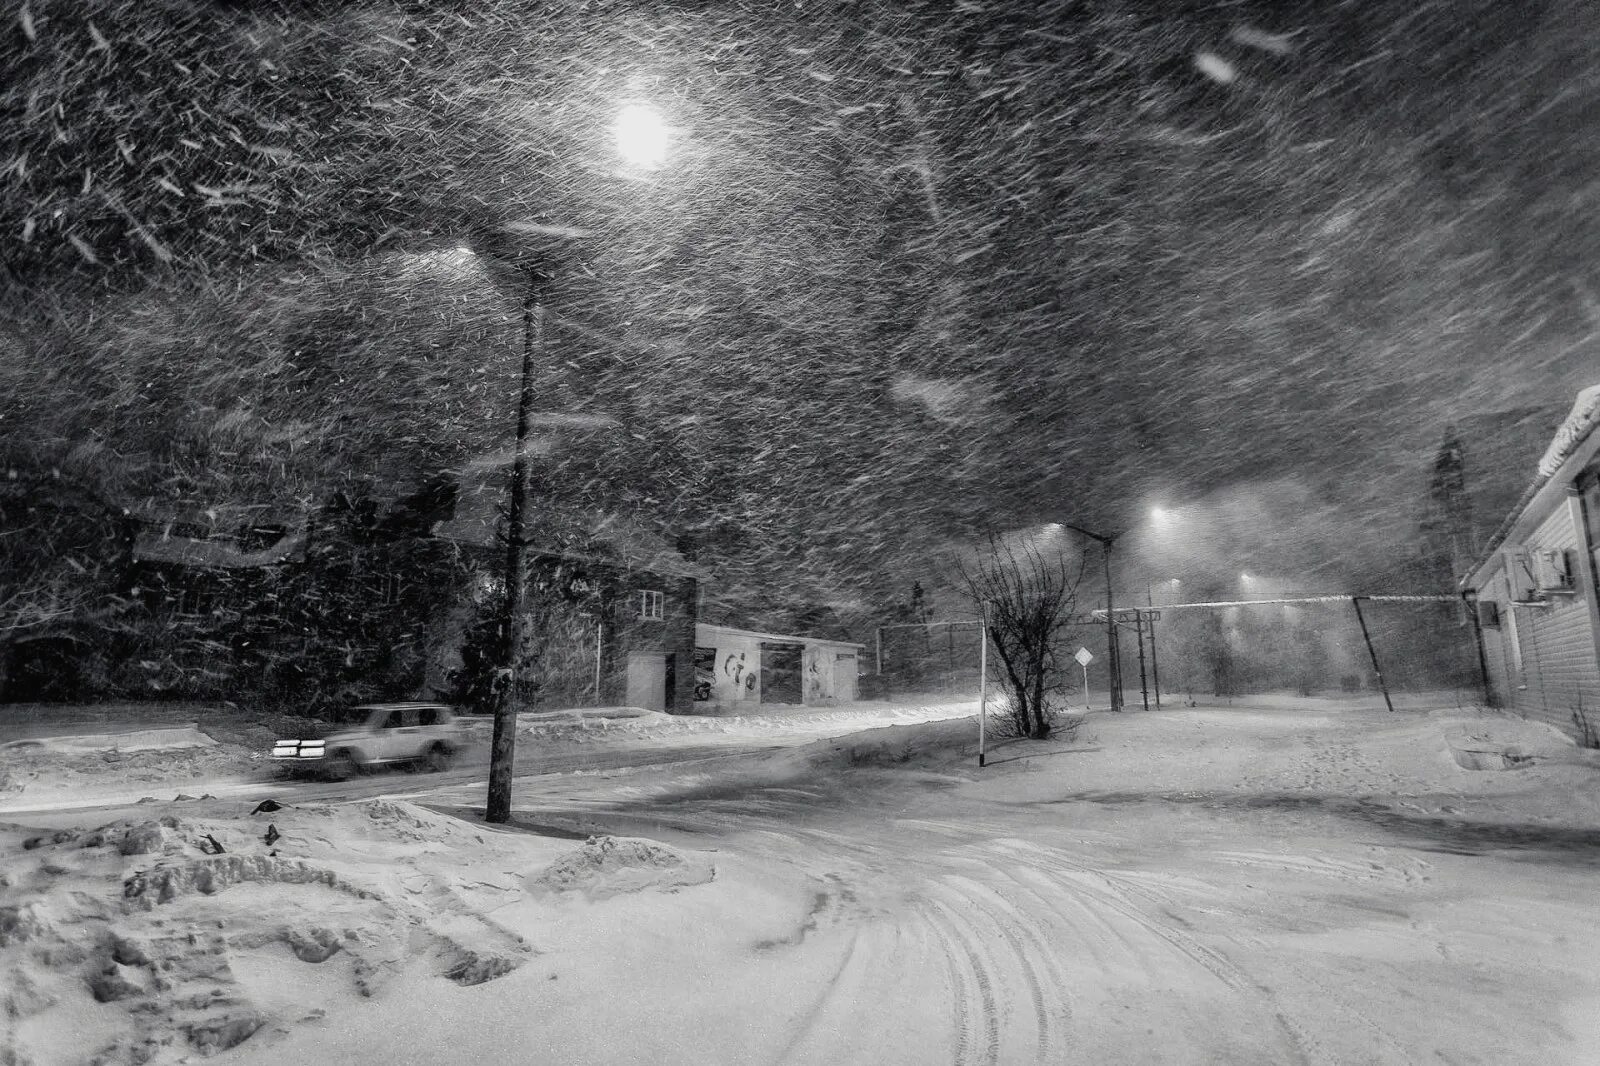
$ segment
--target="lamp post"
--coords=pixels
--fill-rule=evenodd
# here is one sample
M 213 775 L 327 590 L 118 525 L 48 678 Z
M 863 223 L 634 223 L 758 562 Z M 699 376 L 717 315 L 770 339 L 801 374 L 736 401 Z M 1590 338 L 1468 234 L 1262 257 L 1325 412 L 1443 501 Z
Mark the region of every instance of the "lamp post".
M 532 221 L 481 231 L 475 242 L 480 255 L 497 266 L 513 268 L 521 289 L 523 344 L 514 454 L 509 489 L 504 597 L 499 628 L 501 665 L 496 693 L 485 821 L 502 824 L 510 820 L 512 783 L 514 775 L 519 654 L 526 589 L 528 442 L 534 395 L 535 358 L 544 348 L 545 293 L 561 264 L 571 258 L 574 243 L 591 234 L 569 227 Z M 651 170 L 664 161 L 668 130 L 655 110 L 635 103 L 621 108 L 613 128 L 615 148 L 627 165 Z
M 1115 541 L 1122 534 L 1104 535 L 1095 533 L 1070 523 L 1061 523 L 1066 527 L 1094 540 L 1102 546 L 1106 589 L 1107 613 L 1108 659 L 1110 709 L 1114 712 L 1121 712 L 1123 703 L 1121 690 L 1120 659 L 1118 647 L 1110 561 Z

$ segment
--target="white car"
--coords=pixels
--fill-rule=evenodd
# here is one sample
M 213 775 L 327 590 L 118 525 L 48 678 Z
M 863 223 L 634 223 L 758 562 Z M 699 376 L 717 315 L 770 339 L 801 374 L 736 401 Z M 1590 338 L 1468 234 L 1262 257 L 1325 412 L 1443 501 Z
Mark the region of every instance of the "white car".
M 399 763 L 417 763 L 432 771 L 443 771 L 465 742 L 465 728 L 447 704 L 406 702 L 361 705 L 342 712 L 336 730 L 323 737 L 276 740 L 271 757 L 277 765 L 291 771 L 314 772 L 340 781 L 367 769 Z

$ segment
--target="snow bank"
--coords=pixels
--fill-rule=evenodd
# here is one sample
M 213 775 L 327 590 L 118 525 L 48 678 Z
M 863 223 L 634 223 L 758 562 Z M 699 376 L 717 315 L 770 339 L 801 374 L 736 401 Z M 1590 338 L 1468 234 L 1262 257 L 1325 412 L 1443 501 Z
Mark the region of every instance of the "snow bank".
M 967 717 L 977 712 L 976 700 L 958 702 L 894 705 L 878 703 L 847 704 L 830 707 L 771 708 L 760 714 L 716 716 L 702 715 L 675 715 L 633 708 L 584 709 L 519 715 L 519 734 L 543 742 L 586 744 L 622 738 L 635 739 L 732 736 L 763 737 L 831 736 L 879 726 L 889 722 L 916 723 Z
M 125 732 L 43 737 L 19 740 L 0 745 L 0 759 L 10 752 L 24 750 L 65 752 L 106 751 L 131 752 L 217 746 L 217 742 L 193 725 L 188 726 L 148 729 Z
M 85 798 L 125 791 L 186 791 L 198 794 L 208 791 L 205 783 L 257 773 L 266 765 L 266 752 L 232 744 L 220 744 L 194 728 L 143 731 L 133 734 L 112 734 L 19 741 L 0 747 L 0 801 L 14 807 L 66 796 Z
M 394 977 L 419 971 L 462 987 L 480 984 L 512 972 L 535 954 L 531 943 L 488 917 L 495 907 L 527 895 L 516 878 L 494 870 L 541 865 L 551 848 L 537 839 L 479 832 L 471 826 L 409 804 L 375 800 L 342 807 L 254 809 L 243 804 L 210 804 L 202 814 L 167 807 L 93 828 L 31 833 L 13 825 L 0 830 L 0 1011 L 15 1023 L 0 1031 L 0 1061 L 38 1063 L 164 1063 L 280 1035 L 350 999 L 377 996 Z
M 1530 721 L 1498 717 L 1443 723 L 1441 732 L 1459 766 L 1471 770 L 1508 770 L 1526 768 L 1540 761 L 1581 761 L 1575 741 L 1549 725 Z
M 707 883 L 715 877 L 715 868 L 704 857 L 692 857 L 662 844 L 643 839 L 597 836 L 563 856 L 528 882 L 535 891 L 554 893 L 576 892 L 592 900 L 651 889 L 670 890 Z

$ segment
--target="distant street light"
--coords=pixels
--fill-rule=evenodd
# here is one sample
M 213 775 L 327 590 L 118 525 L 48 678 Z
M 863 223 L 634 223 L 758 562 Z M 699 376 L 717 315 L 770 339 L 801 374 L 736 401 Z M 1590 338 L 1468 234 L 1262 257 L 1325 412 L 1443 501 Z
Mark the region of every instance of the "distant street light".
M 1108 659 L 1110 710 L 1120 712 L 1122 708 L 1120 665 L 1114 605 L 1110 559 L 1115 542 L 1120 533 L 1109 536 L 1095 533 L 1070 523 L 1050 523 L 1058 528 L 1064 527 L 1096 541 L 1102 546 L 1106 587 L 1107 613 Z

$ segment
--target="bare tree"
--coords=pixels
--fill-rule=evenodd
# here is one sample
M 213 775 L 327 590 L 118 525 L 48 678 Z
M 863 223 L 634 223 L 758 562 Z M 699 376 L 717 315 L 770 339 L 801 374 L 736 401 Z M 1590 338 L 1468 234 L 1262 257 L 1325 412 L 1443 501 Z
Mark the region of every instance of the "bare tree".
M 1049 697 L 1064 684 L 1065 671 L 1057 653 L 1061 632 L 1071 621 L 1086 561 L 1080 556 L 1075 572 L 1061 552 L 1045 555 L 1030 541 L 1013 542 L 991 535 L 986 550 L 974 561 L 956 560 L 956 573 L 975 604 L 986 605 L 989 634 L 1005 673 L 1005 682 L 1010 694 L 1010 715 L 1019 735 L 1041 739 L 1050 733 Z

